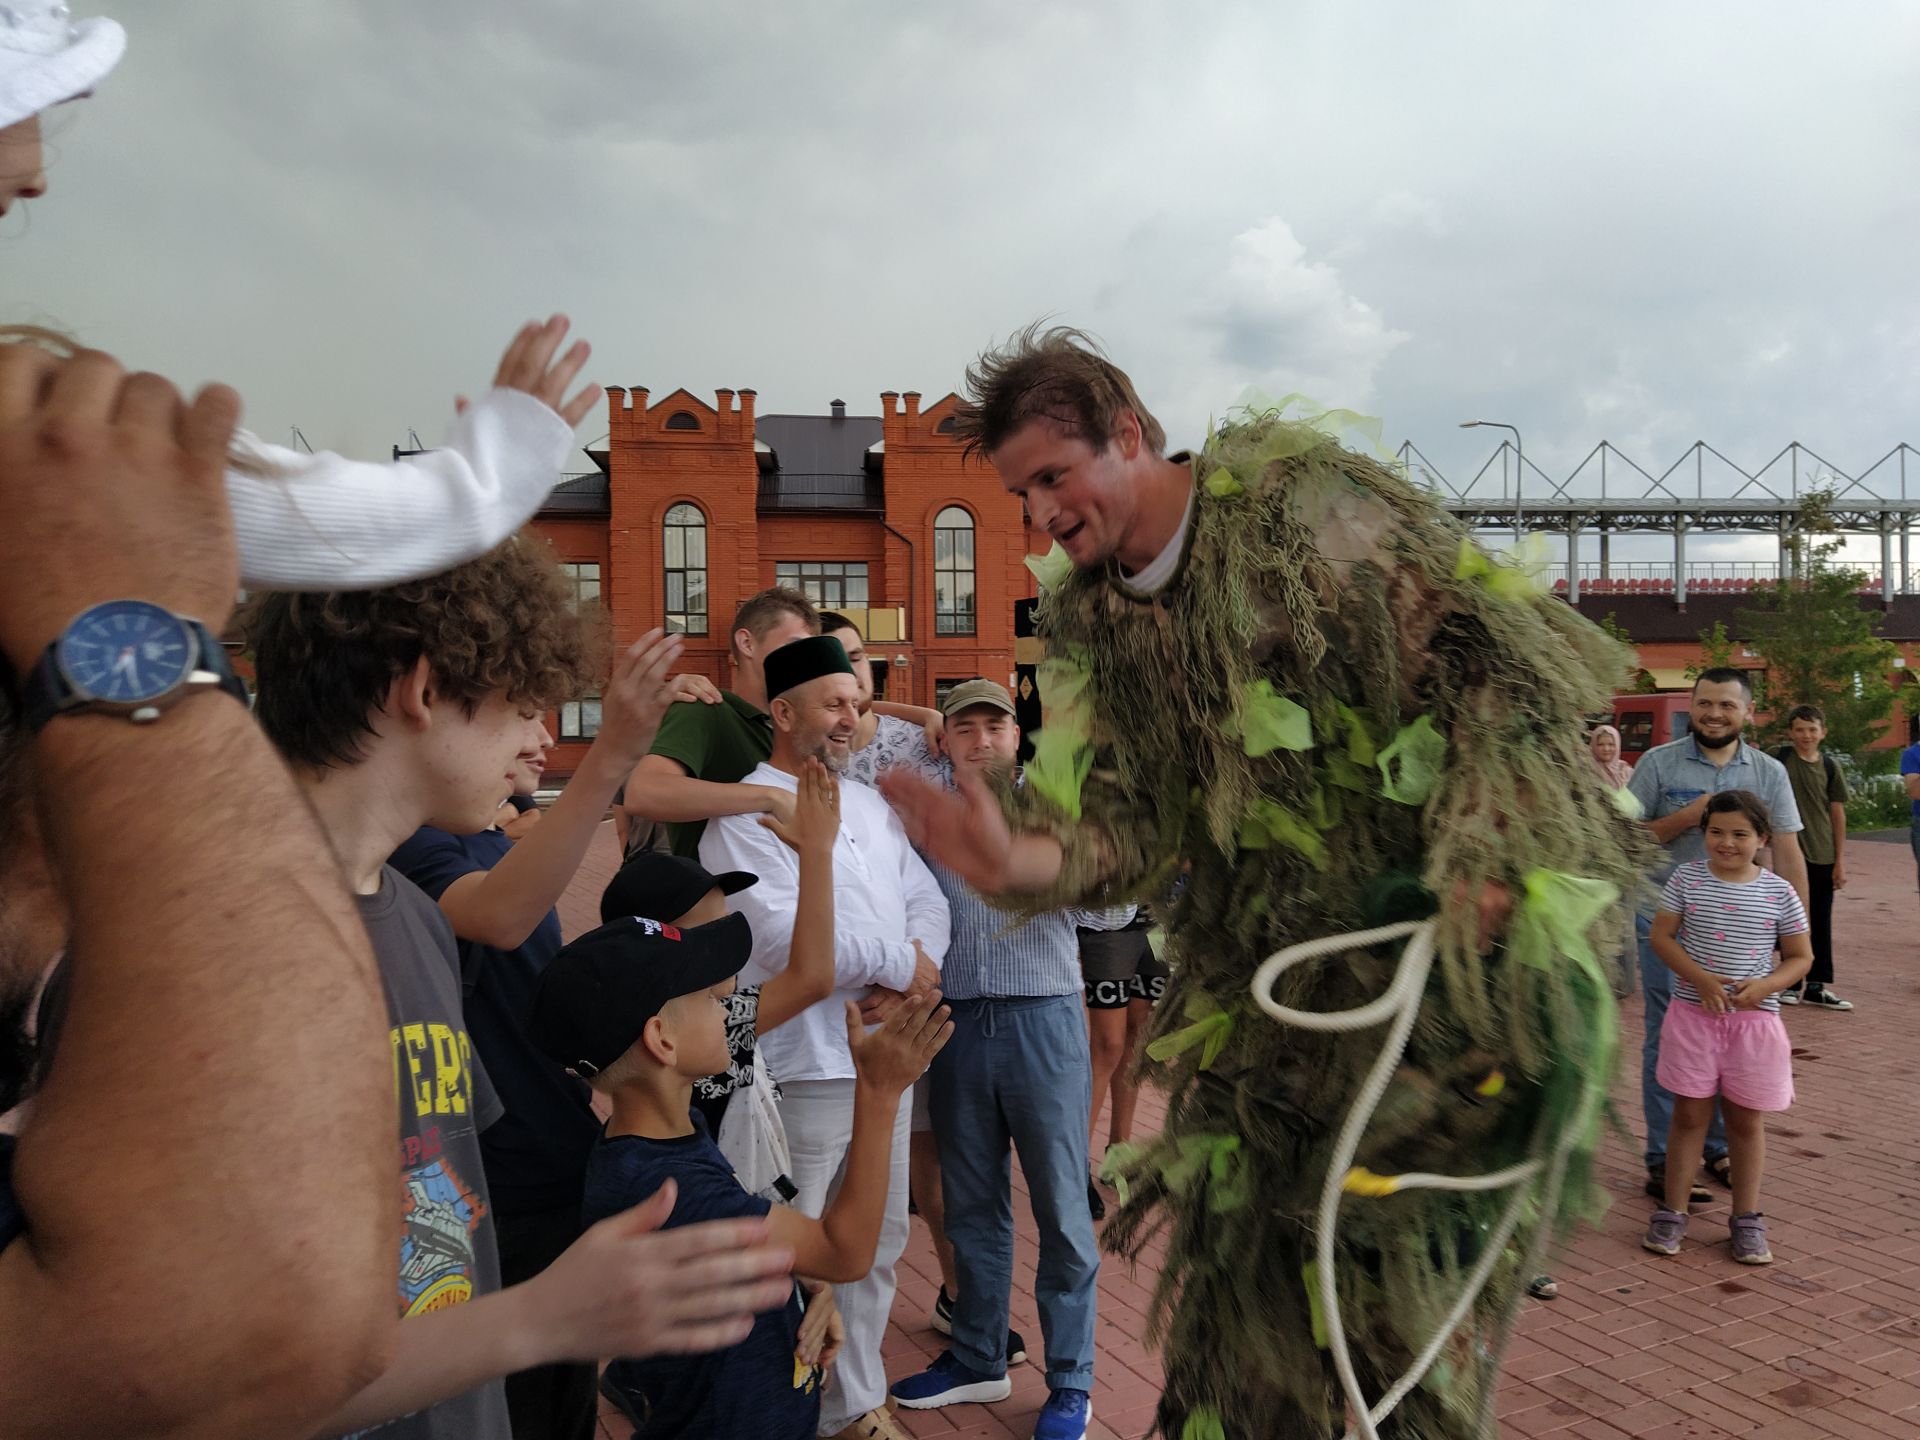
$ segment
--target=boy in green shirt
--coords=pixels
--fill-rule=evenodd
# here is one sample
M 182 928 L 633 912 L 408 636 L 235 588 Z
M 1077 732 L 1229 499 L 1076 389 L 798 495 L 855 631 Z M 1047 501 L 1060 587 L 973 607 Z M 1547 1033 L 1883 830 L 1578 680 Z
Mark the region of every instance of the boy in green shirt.
M 1804 1004 L 1832 1010 L 1851 1010 L 1854 1006 L 1830 988 L 1834 975 L 1832 948 L 1832 913 L 1834 893 L 1846 885 L 1844 866 L 1847 786 L 1839 766 L 1820 749 L 1826 734 L 1823 711 L 1806 703 L 1789 711 L 1790 744 L 1773 752 L 1786 769 L 1804 825 L 1799 837 L 1807 868 L 1809 913 L 1814 959 L 1803 992 L 1797 985 L 1780 993 L 1781 1004 Z

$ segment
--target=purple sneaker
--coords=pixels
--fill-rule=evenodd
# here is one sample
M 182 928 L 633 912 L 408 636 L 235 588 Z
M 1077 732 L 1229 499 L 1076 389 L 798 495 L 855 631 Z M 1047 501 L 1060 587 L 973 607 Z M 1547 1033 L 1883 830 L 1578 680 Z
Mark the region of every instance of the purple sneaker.
M 1662 1207 L 1652 1215 L 1647 1232 L 1642 1241 L 1643 1248 L 1654 1253 L 1671 1256 L 1679 1253 L 1688 1222 L 1688 1216 Z
M 1752 1265 L 1772 1264 L 1774 1258 L 1768 1245 L 1764 1215 L 1758 1212 L 1733 1217 L 1730 1223 L 1732 1257 L 1740 1263 Z

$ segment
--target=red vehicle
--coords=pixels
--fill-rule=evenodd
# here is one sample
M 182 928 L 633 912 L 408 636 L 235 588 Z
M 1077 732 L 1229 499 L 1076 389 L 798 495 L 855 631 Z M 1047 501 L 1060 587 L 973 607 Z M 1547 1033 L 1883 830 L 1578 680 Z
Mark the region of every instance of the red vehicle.
M 1685 736 L 1690 730 L 1691 691 L 1682 690 L 1640 694 L 1617 694 L 1613 701 L 1613 723 L 1620 732 L 1622 757 L 1629 765 L 1636 765 L 1641 755 L 1651 748 Z

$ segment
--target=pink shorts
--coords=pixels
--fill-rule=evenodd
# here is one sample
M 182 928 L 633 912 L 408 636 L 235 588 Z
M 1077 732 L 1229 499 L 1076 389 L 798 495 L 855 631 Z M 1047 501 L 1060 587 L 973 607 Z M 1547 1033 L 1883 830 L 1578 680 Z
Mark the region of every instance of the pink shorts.
M 1659 1084 L 1676 1095 L 1698 1098 L 1720 1096 L 1751 1110 L 1777 1112 L 1789 1109 L 1794 1098 L 1789 1038 L 1777 1011 L 1734 1011 L 1717 1016 L 1690 1002 L 1676 1000 L 1669 1006 L 1662 1028 L 1656 1074 Z

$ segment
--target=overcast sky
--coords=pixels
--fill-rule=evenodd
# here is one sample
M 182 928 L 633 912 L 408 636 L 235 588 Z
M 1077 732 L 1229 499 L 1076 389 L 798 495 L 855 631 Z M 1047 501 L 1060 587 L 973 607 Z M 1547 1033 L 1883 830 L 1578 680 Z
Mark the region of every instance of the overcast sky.
M 186 385 L 217 377 L 241 388 L 252 428 L 280 441 L 296 423 L 315 446 L 381 454 L 411 426 L 437 442 L 454 392 L 481 386 L 520 320 L 564 309 L 596 347 L 589 373 L 603 384 L 757 388 L 761 411 L 823 412 L 834 397 L 871 414 L 883 388 L 946 394 L 978 349 L 1041 314 L 1098 334 L 1181 444 L 1252 386 L 1369 411 L 1457 480 L 1479 467 L 1500 435 L 1454 428 L 1473 415 L 1514 422 L 1548 473 L 1563 474 L 1604 437 L 1659 472 L 1697 438 L 1752 466 L 1797 438 L 1851 470 L 1920 435 L 1920 246 L 1920 8 L 1905 4 L 1165 3 L 641 3 L 637 0 L 336 0 L 298 5 L 120 4 L 129 54 L 99 91 L 53 124 L 50 195 L 0 223 L 1 314 L 50 321 Z

